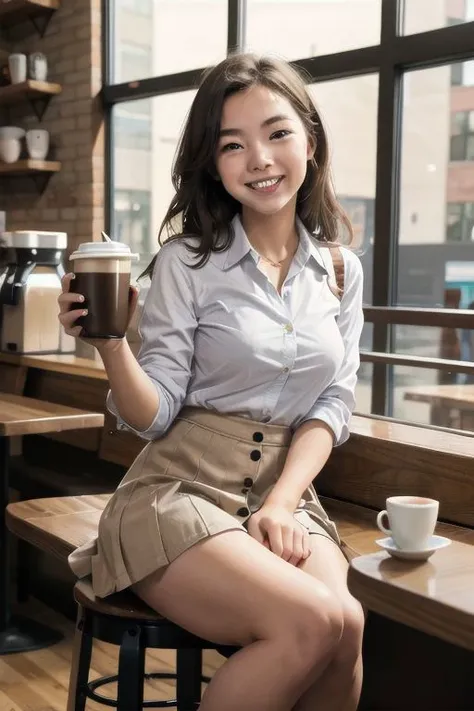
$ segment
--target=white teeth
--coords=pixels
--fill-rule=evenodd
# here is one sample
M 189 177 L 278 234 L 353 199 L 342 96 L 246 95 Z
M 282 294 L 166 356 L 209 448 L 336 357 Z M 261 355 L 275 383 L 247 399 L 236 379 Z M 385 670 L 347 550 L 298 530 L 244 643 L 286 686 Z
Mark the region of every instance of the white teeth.
M 280 179 L 281 178 L 273 178 L 275 179 L 270 179 L 268 180 L 255 182 L 251 183 L 251 187 L 259 189 L 260 188 L 264 188 L 272 186 L 276 184 Z

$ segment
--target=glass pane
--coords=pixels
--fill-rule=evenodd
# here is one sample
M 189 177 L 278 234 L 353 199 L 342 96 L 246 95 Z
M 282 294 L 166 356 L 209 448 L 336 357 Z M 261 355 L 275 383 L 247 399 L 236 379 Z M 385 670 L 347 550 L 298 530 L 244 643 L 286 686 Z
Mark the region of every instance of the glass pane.
M 260 52 L 275 52 L 289 60 L 327 54 L 379 44 L 380 40 L 381 10 L 381 0 L 248 0 L 247 9 L 247 31 L 246 42 L 248 49 Z
M 457 135 L 451 137 L 450 148 L 450 161 L 461 161 L 466 160 L 466 139 L 464 135 Z
M 117 83 L 156 76 L 170 74 L 215 64 L 225 57 L 227 49 L 227 0 L 147 0 L 115 0 L 114 11 L 114 54 L 112 82 Z
M 393 417 L 413 423 L 453 428 L 471 432 L 474 431 L 474 377 L 468 382 L 458 380 L 467 376 L 457 375 L 458 381 L 447 382 L 450 377 L 453 381 L 456 376 L 450 372 L 403 366 L 397 366 L 392 369 L 393 395 Z
M 471 235 L 473 221 L 467 217 L 466 206 L 474 203 L 474 186 L 471 163 L 466 162 L 468 108 L 474 106 L 474 99 L 465 98 L 462 112 L 458 110 L 458 95 L 467 90 L 450 85 L 451 64 L 438 67 L 414 71 L 404 76 L 403 95 L 399 229 L 398 244 L 398 275 L 397 304 L 406 306 L 466 308 L 467 295 L 474 287 L 474 256 Z M 458 263 L 464 267 L 462 284 L 454 283 Z
M 467 137 L 466 146 L 466 160 L 469 161 L 474 161 L 474 135 L 470 135 Z
M 355 414 L 370 414 L 371 412 L 372 389 L 373 369 L 373 363 L 363 362 L 360 366 L 358 374 L 358 380 L 356 388 L 356 399 Z
M 471 0 L 404 0 L 403 23 L 402 21 L 403 34 L 410 34 L 438 29 L 442 27 L 460 24 L 474 19 L 473 11 L 474 9 Z
M 351 219 L 354 232 L 353 246 L 361 259 L 364 270 L 364 302 L 368 304 L 372 303 L 372 248 L 374 236 L 374 219 L 375 199 L 378 82 L 377 75 L 367 75 L 353 78 L 314 84 L 309 87 L 313 100 L 320 111 L 329 141 L 335 187 L 338 198 Z
M 165 95 L 146 100 L 125 102 L 115 106 L 112 116 L 114 144 L 113 149 L 113 162 L 114 168 L 112 206 L 112 229 L 114 238 L 130 244 L 132 251 L 140 253 L 140 262 L 134 265 L 134 277 L 146 267 L 158 248 L 157 236 L 160 225 L 173 195 L 171 179 L 171 168 L 177 144 L 185 118 L 195 94 L 194 90 L 175 94 Z

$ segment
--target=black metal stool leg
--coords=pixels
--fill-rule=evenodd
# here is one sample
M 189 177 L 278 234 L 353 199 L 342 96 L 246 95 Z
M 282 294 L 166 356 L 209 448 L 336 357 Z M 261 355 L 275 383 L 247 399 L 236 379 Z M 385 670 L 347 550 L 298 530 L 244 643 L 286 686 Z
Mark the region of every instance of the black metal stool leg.
M 87 687 L 89 675 L 93 643 L 93 637 L 91 633 L 87 610 L 83 612 L 79 607 L 75 634 L 68 697 L 67 711 L 85 711 L 87 696 Z
M 201 700 L 202 655 L 202 649 L 178 649 L 176 657 L 177 675 L 176 685 L 177 705 L 177 711 L 197 711 Z
M 117 711 L 141 711 L 143 706 L 144 688 L 145 656 L 145 649 L 142 644 L 140 627 L 136 626 L 127 630 L 124 634 L 120 648 L 119 657 Z
M 31 558 L 30 554 L 31 550 L 30 545 L 21 539 L 18 539 L 17 546 L 17 601 L 21 603 L 27 602 L 29 598 L 29 583 L 30 581 L 29 566 L 31 562 Z

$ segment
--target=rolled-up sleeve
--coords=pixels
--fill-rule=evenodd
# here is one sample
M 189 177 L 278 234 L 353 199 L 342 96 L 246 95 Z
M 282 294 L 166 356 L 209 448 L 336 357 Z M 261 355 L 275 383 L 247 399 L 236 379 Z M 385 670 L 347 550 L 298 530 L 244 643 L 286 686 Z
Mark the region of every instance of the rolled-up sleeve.
M 184 245 L 172 243 L 163 246 L 157 255 L 150 287 L 146 297 L 139 326 L 141 345 L 137 359 L 142 368 L 152 381 L 159 395 L 159 408 L 151 425 L 144 431 L 137 431 L 123 420 L 118 412 L 110 391 L 107 398 L 107 406 L 110 412 L 116 416 L 118 428 L 130 430 L 144 439 L 156 439 L 166 432 L 180 410 L 186 395 L 191 374 L 194 351 L 194 335 L 197 324 L 195 309 L 195 300 L 189 273 L 191 258 Z
M 338 326 L 343 340 L 345 351 L 343 362 L 334 380 L 321 394 L 312 408 L 302 421 L 317 419 L 322 421 L 330 427 L 334 433 L 334 445 L 339 446 L 349 438 L 349 428 L 350 420 L 355 404 L 355 390 L 357 382 L 357 373 L 360 365 L 359 344 L 364 321 L 362 305 L 363 287 L 363 275 L 362 266 L 357 256 L 351 251 L 344 249 L 345 273 L 345 288 L 338 319 Z

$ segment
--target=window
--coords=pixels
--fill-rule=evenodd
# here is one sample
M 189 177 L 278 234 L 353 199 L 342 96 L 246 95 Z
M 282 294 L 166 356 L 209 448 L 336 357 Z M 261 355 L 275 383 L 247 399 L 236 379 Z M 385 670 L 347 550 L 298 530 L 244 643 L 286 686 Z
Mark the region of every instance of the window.
M 356 249 L 363 267 L 366 321 L 361 340 L 363 355 L 357 391 L 357 411 L 395 417 L 424 424 L 469 428 L 465 421 L 431 406 L 418 394 L 440 384 L 474 382 L 474 372 L 467 373 L 465 364 L 441 363 L 437 360 L 467 361 L 464 333 L 469 326 L 445 327 L 437 310 L 450 309 L 450 317 L 464 324 L 463 312 L 474 300 L 474 47 L 470 22 L 474 22 L 474 0 L 262 0 L 114 0 L 107 34 L 111 39 L 109 72 L 113 86 L 104 86 L 104 100 L 111 116 L 111 180 L 108 190 L 110 233 L 131 244 L 141 257 L 134 274 L 143 271 L 158 248 L 157 234 L 173 193 L 171 170 L 180 133 L 203 68 L 216 63 L 235 48 L 274 53 L 292 61 L 304 72 L 328 134 L 335 191 L 354 228 Z M 417 325 L 403 322 L 398 306 L 416 310 Z M 371 318 L 370 305 L 387 308 Z M 397 80 L 402 71 L 401 92 Z
M 447 208 L 446 239 L 451 242 L 474 242 L 474 201 L 467 203 L 448 203 Z
M 474 111 L 469 111 L 457 112 L 452 114 L 451 131 L 450 160 L 455 161 L 470 161 L 474 160 Z M 473 110 L 474 108 L 474 100 L 473 103 Z

